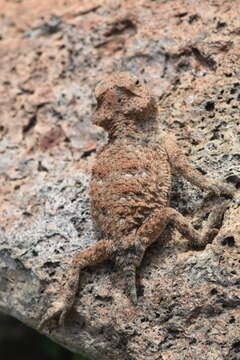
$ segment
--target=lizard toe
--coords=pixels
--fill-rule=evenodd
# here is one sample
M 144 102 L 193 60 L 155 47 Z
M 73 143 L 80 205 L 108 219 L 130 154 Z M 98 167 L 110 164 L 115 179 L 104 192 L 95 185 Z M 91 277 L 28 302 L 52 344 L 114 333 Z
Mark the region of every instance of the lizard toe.
M 38 330 L 40 331 L 44 329 L 42 328 L 48 327 L 52 320 L 56 318 L 61 315 L 62 311 L 63 311 L 63 307 L 62 303 L 54 303 L 54 304 L 47 312 L 42 318 L 38 326 Z

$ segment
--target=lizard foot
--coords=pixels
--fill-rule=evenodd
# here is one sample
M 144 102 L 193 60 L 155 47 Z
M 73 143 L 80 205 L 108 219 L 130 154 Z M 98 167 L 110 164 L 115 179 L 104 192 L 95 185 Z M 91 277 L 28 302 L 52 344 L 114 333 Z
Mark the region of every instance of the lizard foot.
M 227 200 L 220 206 L 216 207 L 209 216 L 206 226 L 206 230 L 204 231 L 202 236 L 198 244 L 195 244 L 198 249 L 204 248 L 209 242 L 210 244 L 216 235 L 217 235 L 222 224 L 223 218 L 225 213 L 229 206 L 230 202 L 231 201 Z
M 42 318 L 37 329 L 41 331 L 44 327 L 48 326 L 50 322 L 54 319 L 57 319 L 57 325 L 60 326 L 64 326 L 64 323 L 66 318 L 68 314 L 71 309 L 71 306 L 63 302 L 57 301 L 52 304 L 52 305 L 48 310 L 44 316 Z

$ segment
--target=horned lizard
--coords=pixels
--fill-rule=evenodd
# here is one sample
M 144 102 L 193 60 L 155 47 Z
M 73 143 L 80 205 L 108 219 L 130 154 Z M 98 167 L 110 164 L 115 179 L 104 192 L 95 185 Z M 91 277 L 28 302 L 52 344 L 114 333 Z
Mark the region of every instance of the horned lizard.
M 74 256 L 63 290 L 59 292 L 59 300 L 52 305 L 40 322 L 40 329 L 55 316 L 61 326 L 73 305 L 78 287 L 80 273 L 85 267 L 99 263 L 109 258 L 113 259 L 120 268 L 125 277 L 126 292 L 134 304 L 137 302 L 135 279 L 136 270 L 140 265 L 144 254 L 149 245 L 158 240 L 160 235 L 169 223 L 173 224 L 182 235 L 186 238 L 196 247 L 203 247 L 215 237 L 221 217 L 226 209 L 224 205 L 209 216 L 207 224 L 200 233 L 174 208 L 169 207 L 169 195 L 171 188 L 171 178 L 173 173 L 180 175 L 203 190 L 209 191 L 217 195 L 226 194 L 232 198 L 232 192 L 227 185 L 212 182 L 204 177 L 200 172 L 192 168 L 187 159 L 176 143 L 174 136 L 163 132 L 160 128 L 156 101 L 147 87 L 136 76 L 129 72 L 123 72 L 114 74 L 99 84 L 95 90 L 97 102 L 94 124 L 104 128 L 108 133 L 109 138 L 108 142 L 98 153 L 92 171 L 92 176 L 90 192 L 91 200 L 92 217 L 97 226 L 101 229 L 102 239 L 89 248 L 78 253 Z

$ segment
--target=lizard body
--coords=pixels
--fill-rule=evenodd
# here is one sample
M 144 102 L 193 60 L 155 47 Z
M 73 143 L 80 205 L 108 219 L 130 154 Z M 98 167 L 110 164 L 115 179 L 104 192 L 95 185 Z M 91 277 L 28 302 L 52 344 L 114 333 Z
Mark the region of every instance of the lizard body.
M 94 265 L 109 258 L 113 259 L 124 275 L 126 284 L 126 291 L 133 303 L 137 302 L 135 279 L 136 270 L 140 265 L 144 254 L 148 246 L 159 239 L 161 234 L 169 223 L 173 224 L 181 234 L 185 236 L 193 246 L 202 248 L 214 238 L 226 208 L 225 204 L 210 215 L 206 227 L 199 233 L 179 212 L 169 206 L 169 196 L 171 189 L 171 178 L 173 173 L 183 176 L 194 185 L 218 195 L 225 194 L 232 196 L 231 190 L 225 185 L 209 181 L 198 171 L 192 168 L 187 159 L 177 144 L 174 136 L 161 132 L 156 102 L 147 86 L 141 82 L 136 76 L 129 72 L 115 73 L 97 86 L 95 90 L 97 101 L 94 124 L 102 127 L 108 132 L 109 140 L 98 153 L 92 171 L 92 177 L 90 189 L 92 216 L 95 223 L 100 229 L 102 238 L 95 244 L 89 248 L 78 253 L 74 256 L 66 281 L 59 295 L 59 300 L 54 303 L 44 316 L 40 324 L 40 329 L 53 317 L 59 316 L 59 323 L 63 324 L 68 313 L 72 308 L 78 287 L 80 273 L 87 266 Z

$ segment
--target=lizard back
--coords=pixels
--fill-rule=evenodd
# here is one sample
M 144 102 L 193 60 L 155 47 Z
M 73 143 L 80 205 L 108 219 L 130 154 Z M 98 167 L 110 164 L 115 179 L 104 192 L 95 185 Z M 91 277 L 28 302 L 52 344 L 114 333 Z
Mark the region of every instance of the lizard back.
M 92 217 L 96 224 L 100 229 L 104 237 L 116 240 L 123 235 L 129 234 L 133 229 L 138 228 L 154 209 L 167 206 L 169 199 L 169 193 L 171 185 L 171 176 L 169 162 L 164 148 L 153 137 L 147 138 L 139 138 L 126 137 L 114 139 L 116 140 L 104 146 L 97 156 L 95 164 L 92 170 L 91 193 L 91 199 Z

